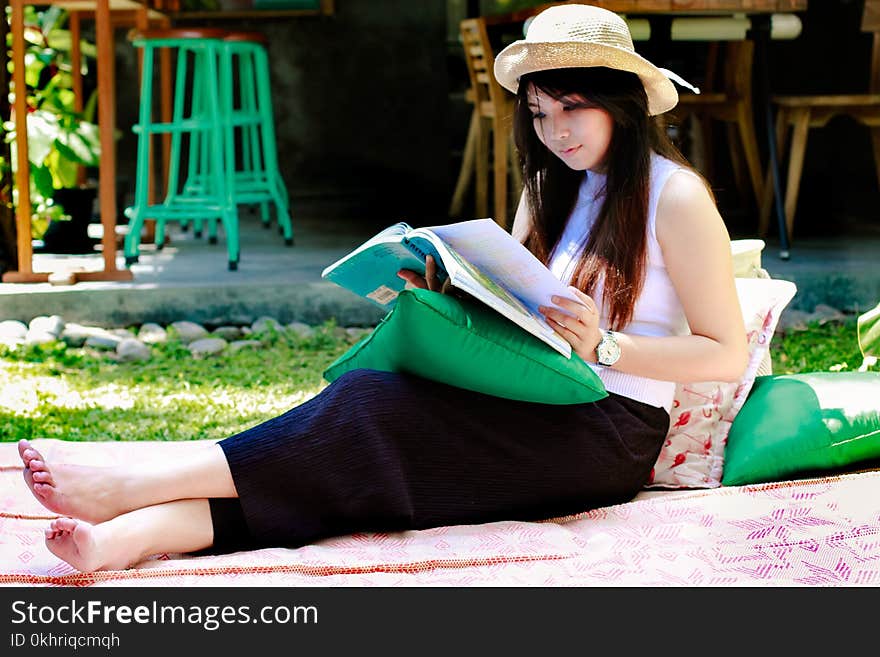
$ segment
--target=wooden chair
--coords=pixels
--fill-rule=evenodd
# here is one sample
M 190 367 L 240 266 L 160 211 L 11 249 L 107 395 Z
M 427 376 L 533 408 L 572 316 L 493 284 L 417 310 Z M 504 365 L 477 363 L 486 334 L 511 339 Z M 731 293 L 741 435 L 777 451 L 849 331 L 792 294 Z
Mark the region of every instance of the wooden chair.
M 754 43 L 749 40 L 714 42 L 709 44 L 704 90 L 701 94 L 681 93 L 678 106 L 669 114 L 681 122 L 690 117 L 696 117 L 700 122 L 702 144 L 705 154 L 703 172 L 711 181 L 712 157 L 712 119 L 726 123 L 728 145 L 737 187 L 743 199 L 753 195 L 756 208 L 760 203 L 763 186 L 763 175 L 752 107 L 752 68 L 754 56 Z
M 788 157 L 788 170 L 784 194 L 785 228 L 790 241 L 792 235 L 794 219 L 809 129 L 824 126 L 836 115 L 847 115 L 870 128 L 876 171 L 880 183 L 880 0 L 865 0 L 861 26 L 861 31 L 872 33 L 873 37 L 868 93 L 843 95 L 774 96 L 772 100 L 777 111 L 776 136 L 779 153 L 783 152 L 787 143 L 788 129 L 792 128 L 792 139 Z M 767 232 L 774 195 L 773 184 L 768 175 L 765 181 L 760 215 L 759 234 L 763 237 Z
M 471 86 L 465 98 L 474 105 L 458 178 L 449 210 L 450 217 L 457 217 L 462 211 L 466 194 L 473 178 L 476 182 L 475 197 L 475 210 L 478 217 L 489 217 L 489 171 L 492 171 L 493 204 L 491 215 L 500 226 L 509 230 L 509 205 L 511 197 L 518 197 L 521 186 L 521 174 L 512 141 L 513 96 L 498 84 L 493 75 L 494 55 L 487 34 L 486 24 L 483 17 L 461 20 L 460 30 Z M 508 182 L 508 176 L 512 176 L 512 186 Z

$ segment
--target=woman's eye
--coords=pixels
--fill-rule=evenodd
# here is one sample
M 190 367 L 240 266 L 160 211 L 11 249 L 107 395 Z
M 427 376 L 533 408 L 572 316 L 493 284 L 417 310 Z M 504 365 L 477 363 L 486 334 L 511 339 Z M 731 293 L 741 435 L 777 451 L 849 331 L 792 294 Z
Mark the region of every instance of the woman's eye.
M 584 109 L 592 107 L 592 105 L 585 103 L 578 103 L 574 104 L 563 106 L 563 111 L 571 111 L 580 109 Z
M 532 119 L 535 120 L 540 120 L 545 118 L 546 117 L 545 113 L 542 112 L 532 113 Z

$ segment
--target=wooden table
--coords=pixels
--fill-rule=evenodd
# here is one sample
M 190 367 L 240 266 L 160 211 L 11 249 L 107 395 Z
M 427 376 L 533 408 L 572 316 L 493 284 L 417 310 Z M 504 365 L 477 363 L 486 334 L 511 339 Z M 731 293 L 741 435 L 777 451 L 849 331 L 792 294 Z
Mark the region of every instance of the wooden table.
M 485 16 L 487 25 L 517 22 L 523 21 L 549 7 L 562 4 L 588 4 L 602 7 L 619 14 L 662 14 L 683 15 L 730 14 L 739 13 L 752 14 L 783 13 L 805 11 L 807 7 L 807 0 L 575 0 L 575 2 L 551 2 L 509 13 Z
M 771 15 L 775 13 L 803 12 L 807 10 L 807 0 L 577 0 L 577 2 L 599 6 L 619 14 L 657 16 L 745 14 L 752 18 L 752 28 L 750 38 L 755 42 L 755 60 L 758 73 L 758 88 L 755 93 L 758 105 L 762 108 L 768 154 L 768 165 L 775 191 L 775 212 L 779 228 L 780 244 L 780 257 L 786 261 L 789 257 L 789 247 L 779 176 L 775 128 L 770 97 L 768 70 L 768 44 L 770 39 Z M 551 6 L 571 4 L 567 2 L 553 2 L 514 12 L 483 17 L 487 25 L 499 25 L 522 22 Z M 652 29 L 652 39 L 656 39 Z
M 102 243 L 103 269 L 98 271 L 71 271 L 70 281 L 132 280 L 133 276 L 129 270 L 116 268 L 116 146 L 115 142 L 116 112 L 114 57 L 114 27 L 126 25 L 144 28 L 154 23 L 169 19 L 134 0 L 63 0 L 54 4 L 70 11 L 74 61 L 79 58 L 79 31 L 81 17 L 94 18 L 96 24 L 98 120 L 101 155 L 99 167 L 99 204 L 103 234 Z M 17 163 L 16 182 L 18 189 L 18 203 L 16 211 L 18 270 L 5 272 L 2 277 L 3 282 L 20 283 L 47 282 L 52 272 L 33 272 L 32 256 L 31 205 L 29 190 L 30 167 L 27 155 L 26 94 L 16 92 L 14 105 L 17 148 Z M 16 89 L 25 89 L 24 72 L 24 23 L 23 19 L 25 0 L 11 0 L 11 29 L 13 37 L 13 82 Z M 78 66 L 74 66 L 74 86 L 81 100 L 81 83 Z

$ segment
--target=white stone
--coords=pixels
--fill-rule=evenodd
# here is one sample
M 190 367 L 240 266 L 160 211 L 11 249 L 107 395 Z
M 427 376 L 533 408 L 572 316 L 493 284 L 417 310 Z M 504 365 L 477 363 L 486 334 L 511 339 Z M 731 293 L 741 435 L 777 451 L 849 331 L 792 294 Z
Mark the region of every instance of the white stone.
M 811 319 L 818 320 L 821 325 L 831 321 L 842 321 L 846 319 L 846 315 L 839 310 L 826 304 L 819 304 L 815 306 Z
M 242 331 L 240 327 L 236 326 L 225 325 L 215 328 L 211 335 L 214 337 L 218 337 L 230 341 L 234 340 L 242 336 Z
M 302 322 L 295 321 L 287 324 L 287 329 L 295 333 L 299 337 L 305 339 L 312 338 L 315 334 L 314 328 Z
M 229 347 L 232 353 L 235 353 L 243 349 L 252 348 L 258 348 L 262 346 L 262 343 L 256 340 L 239 340 L 230 343 Z
M 174 329 L 177 333 L 181 342 L 188 344 L 200 339 L 204 338 L 209 335 L 208 331 L 202 326 L 196 323 L 188 321 L 178 321 L 172 323 L 169 327 Z
M 152 355 L 150 347 L 137 338 L 132 337 L 125 338 L 116 346 L 116 352 L 120 360 L 125 362 L 132 361 L 145 361 L 150 359 Z
M 0 321 L 0 343 L 7 344 L 13 342 L 20 342 L 24 340 L 27 334 L 28 330 L 27 326 L 22 322 L 15 320 Z
M 223 351 L 227 345 L 227 341 L 221 338 L 203 338 L 189 343 L 188 348 L 194 357 L 204 357 L 214 355 Z
M 39 330 L 28 330 L 24 343 L 29 345 L 44 344 L 58 340 L 57 336 L 47 331 Z
M 51 333 L 57 338 L 60 336 L 64 328 L 64 322 L 61 316 L 56 315 L 50 316 L 39 316 L 32 319 L 28 326 L 29 331 Z
M 105 335 L 109 333 L 103 328 L 82 325 L 75 323 L 67 323 L 60 337 L 68 346 L 75 347 L 81 347 L 91 335 Z
M 167 332 L 161 325 L 154 323 L 145 323 L 140 327 L 137 338 L 146 344 L 155 344 L 167 342 L 168 338 Z
M 795 309 L 786 309 L 781 315 L 777 327 L 776 332 L 793 331 L 801 331 L 807 329 L 807 324 L 812 316 L 807 312 Z
M 85 340 L 84 346 L 107 351 L 115 351 L 124 338 L 114 335 L 109 332 L 103 332 L 103 333 L 91 335 Z
M 257 333 L 266 332 L 273 329 L 279 332 L 283 330 L 282 326 L 275 318 L 267 316 L 262 316 L 255 321 L 251 326 L 252 332 Z

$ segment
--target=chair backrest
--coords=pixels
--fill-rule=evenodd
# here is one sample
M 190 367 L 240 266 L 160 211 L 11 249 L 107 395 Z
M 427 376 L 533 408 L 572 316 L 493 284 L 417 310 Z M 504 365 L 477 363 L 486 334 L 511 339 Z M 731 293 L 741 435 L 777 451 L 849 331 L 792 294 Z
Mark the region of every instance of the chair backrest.
M 510 104 L 511 98 L 507 91 L 498 84 L 493 74 L 494 54 L 489 40 L 485 21 L 482 17 L 465 19 L 460 22 L 460 30 L 465 57 L 475 103 L 481 116 L 492 117 L 501 117 Z
M 723 92 L 730 100 L 750 99 L 752 91 L 752 71 L 754 56 L 754 41 L 748 40 L 711 42 L 707 53 L 705 79 L 703 87 L 706 92 Z M 721 69 L 719 78 L 716 78 L 719 68 Z

